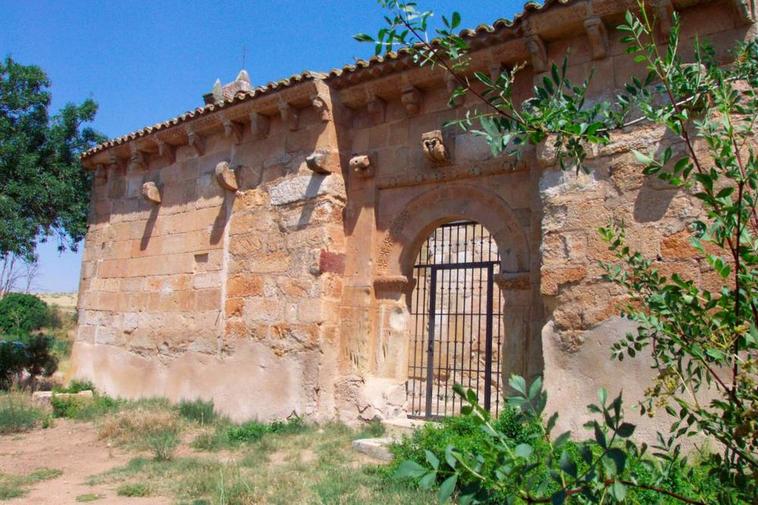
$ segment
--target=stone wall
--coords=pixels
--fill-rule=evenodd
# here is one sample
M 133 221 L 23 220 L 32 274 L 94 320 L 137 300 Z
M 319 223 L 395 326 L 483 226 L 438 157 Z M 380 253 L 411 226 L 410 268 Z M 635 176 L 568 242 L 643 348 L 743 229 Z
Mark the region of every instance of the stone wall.
M 82 271 L 79 332 L 74 350 L 75 375 L 91 379 L 108 394 L 130 397 L 164 395 L 172 399 L 209 397 L 232 419 L 285 417 L 293 412 L 316 419 L 364 420 L 407 415 L 412 318 L 409 310 L 415 285 L 413 266 L 425 240 L 442 224 L 462 219 L 480 222 L 493 238 L 500 255 L 497 291 L 502 298 L 502 381 L 512 373 L 545 377 L 553 409 L 560 411 L 563 426 L 578 428 L 585 418 L 584 408 L 601 385 L 639 397 L 651 372 L 643 359 L 620 364 L 609 361 L 610 345 L 630 324 L 616 317 L 621 292 L 601 280 L 599 261 L 610 259 L 595 230 L 613 220 L 624 220 L 631 245 L 654 259 L 665 274 L 676 271 L 707 285 L 715 277 L 686 244 L 686 226 L 700 211 L 688 196 L 642 175 L 631 149 L 680 148 L 659 129 L 642 124 L 613 135 L 611 144 L 590 153 L 590 176 L 560 172 L 548 144 L 524 150 L 521 157 L 494 156 L 481 137 L 441 125 L 477 107 L 473 96 L 449 106 L 450 80 L 441 69 L 417 68 L 403 57 L 360 63 L 325 76 L 307 73 L 256 89 L 236 81 L 230 89 L 248 89 L 241 94 L 208 95 L 206 107 L 108 143 L 86 155 L 85 164 L 97 172 Z M 544 8 L 533 7 L 513 25 L 472 32 L 472 69 L 494 73 L 527 61 L 514 86 L 515 99 L 525 98 L 550 64 L 569 56 L 569 73 L 580 81 L 593 69 L 592 99 L 606 98 L 639 69 L 623 51 L 616 27 L 632 0 L 551 1 Z M 682 12 L 685 56 L 696 33 L 709 38 L 724 63 L 735 42 L 754 35 L 755 26 L 736 1 L 678 1 L 655 3 L 664 25 L 671 8 Z M 146 201 L 141 192 L 145 182 L 155 183 L 148 196 L 161 203 Z M 657 424 L 648 422 L 639 432 L 650 434 Z

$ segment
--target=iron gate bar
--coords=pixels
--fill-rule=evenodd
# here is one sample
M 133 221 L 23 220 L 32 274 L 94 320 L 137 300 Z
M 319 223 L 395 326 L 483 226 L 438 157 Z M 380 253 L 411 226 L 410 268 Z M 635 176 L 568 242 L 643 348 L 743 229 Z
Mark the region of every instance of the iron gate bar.
M 492 325 L 493 313 L 492 309 L 493 295 L 493 265 L 488 266 L 487 291 L 487 305 L 486 328 L 486 347 L 485 354 L 486 358 L 485 365 L 485 376 L 491 383 L 492 366 Z M 485 409 L 489 411 L 491 406 L 491 384 L 485 386 Z

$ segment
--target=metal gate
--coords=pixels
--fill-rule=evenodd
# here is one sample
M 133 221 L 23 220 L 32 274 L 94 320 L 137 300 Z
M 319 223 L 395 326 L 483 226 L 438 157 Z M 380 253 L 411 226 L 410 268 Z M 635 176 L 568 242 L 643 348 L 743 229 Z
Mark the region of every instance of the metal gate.
M 504 332 L 501 313 L 502 297 L 493 277 L 499 272 L 499 253 L 493 238 L 483 226 L 474 222 L 454 222 L 438 227 L 422 246 L 414 270 L 416 284 L 411 300 L 412 325 L 407 392 L 410 408 L 410 417 L 435 418 L 459 414 L 462 400 L 452 391 L 455 384 L 460 384 L 477 392 L 480 402 L 494 414 L 498 413 L 501 402 L 501 345 Z

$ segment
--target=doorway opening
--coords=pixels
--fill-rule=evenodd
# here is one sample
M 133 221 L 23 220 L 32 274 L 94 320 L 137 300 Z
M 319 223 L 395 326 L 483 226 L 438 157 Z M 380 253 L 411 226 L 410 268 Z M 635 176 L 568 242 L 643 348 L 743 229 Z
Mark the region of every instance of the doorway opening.
M 500 268 L 500 256 L 494 239 L 485 227 L 473 221 L 456 221 L 438 227 L 424 242 L 418 255 L 413 269 L 415 284 L 410 303 L 411 319 L 407 391 L 410 417 L 432 419 L 459 414 L 463 402 L 453 391 L 453 385 L 459 384 L 476 392 L 482 405 L 496 416 L 502 404 L 501 352 L 504 333 L 502 311 L 502 295 L 494 279 Z

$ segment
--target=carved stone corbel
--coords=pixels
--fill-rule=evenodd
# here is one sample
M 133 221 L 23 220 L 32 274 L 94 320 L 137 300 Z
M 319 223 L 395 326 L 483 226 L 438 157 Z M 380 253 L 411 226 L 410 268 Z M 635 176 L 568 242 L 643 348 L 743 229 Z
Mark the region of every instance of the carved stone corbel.
M 425 157 L 433 163 L 437 165 L 446 164 L 449 160 L 449 155 L 447 147 L 445 146 L 443 136 L 441 130 L 435 130 L 422 134 L 422 149 Z
M 169 164 L 173 164 L 175 161 L 175 146 L 167 143 L 161 139 L 156 136 L 154 140 L 157 146 L 159 155 L 167 160 Z
M 332 120 L 332 115 L 328 105 L 324 99 L 320 95 L 316 95 L 311 98 L 311 104 L 316 110 L 319 114 L 320 120 L 323 122 L 328 122 Z
M 584 25 L 590 44 L 593 60 L 602 59 L 607 56 L 609 44 L 608 43 L 608 39 L 607 30 L 601 18 L 597 17 L 591 17 L 584 20 Z
M 141 192 L 145 200 L 154 204 L 161 204 L 161 194 L 159 189 L 155 182 L 150 181 L 143 184 Z
M 226 190 L 233 192 L 236 192 L 239 188 L 237 180 L 236 171 L 232 169 L 227 161 L 222 161 L 215 166 L 215 176 L 220 186 Z
M 194 150 L 198 157 L 204 154 L 205 145 L 204 140 L 191 126 L 187 125 L 185 128 L 185 132 L 187 136 L 188 143 Z
M 752 23 L 756 21 L 758 7 L 755 0 L 731 0 L 735 7 L 741 20 L 746 23 Z
M 546 72 L 548 62 L 546 48 L 541 38 L 537 35 L 528 35 L 526 41 L 526 45 L 531 57 L 531 62 L 535 72 L 538 73 Z
M 265 138 L 268 134 L 270 129 L 270 118 L 257 112 L 251 112 L 250 114 L 251 130 L 254 136 L 259 139 Z
M 375 171 L 369 155 L 357 155 L 350 158 L 349 165 L 351 172 L 363 178 L 368 178 L 374 175 Z
M 374 123 L 380 123 L 384 122 L 385 118 L 386 106 L 386 102 L 379 97 L 375 95 L 371 95 L 368 101 L 367 106 L 368 112 L 371 118 Z
M 394 298 L 404 293 L 409 293 L 415 284 L 415 279 L 410 279 L 403 275 L 392 275 L 390 276 L 385 276 L 374 279 L 373 283 L 375 294 L 377 298 Z
M 405 108 L 408 115 L 415 115 L 419 113 L 421 109 L 422 94 L 420 90 L 413 86 L 410 85 L 403 88 L 401 99 L 402 104 Z
M 299 126 L 299 112 L 293 107 L 288 103 L 284 102 L 280 102 L 278 106 L 282 120 L 287 126 L 290 131 L 296 131 Z
M 117 156 L 113 149 L 108 152 L 108 167 L 119 171 L 124 168 L 124 164 L 122 159 Z
M 317 150 L 306 158 L 306 166 L 313 172 L 326 175 L 340 171 L 339 157 L 338 153 L 330 150 Z
M 671 0 L 654 0 L 653 7 L 655 16 L 658 21 L 658 28 L 662 36 L 668 37 L 671 31 L 673 23 L 673 14 L 674 8 Z
M 242 139 L 243 128 L 240 124 L 232 121 L 228 118 L 222 114 L 221 118 L 224 129 L 224 133 L 226 138 L 233 138 L 235 144 L 239 144 Z
M 130 144 L 130 155 L 129 168 L 133 170 L 143 170 L 147 168 L 147 164 L 146 157 L 144 153 L 138 149 L 137 145 L 134 142 Z

